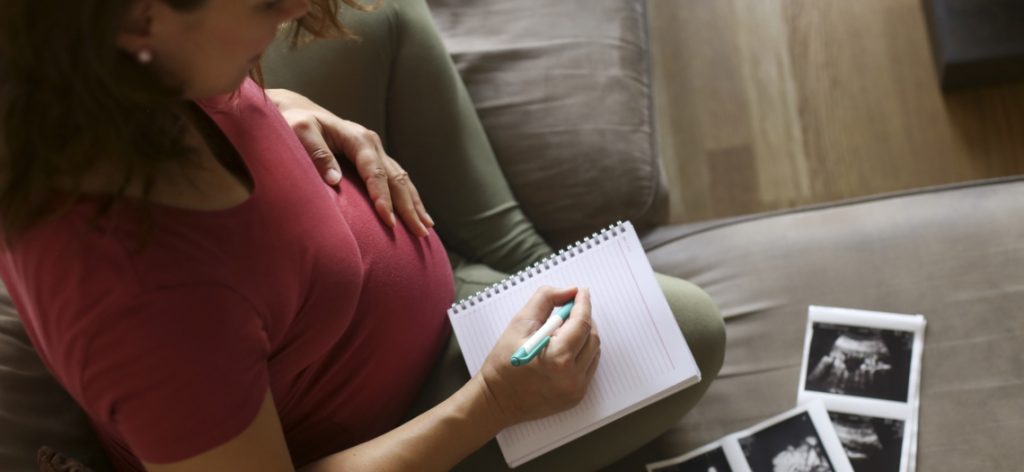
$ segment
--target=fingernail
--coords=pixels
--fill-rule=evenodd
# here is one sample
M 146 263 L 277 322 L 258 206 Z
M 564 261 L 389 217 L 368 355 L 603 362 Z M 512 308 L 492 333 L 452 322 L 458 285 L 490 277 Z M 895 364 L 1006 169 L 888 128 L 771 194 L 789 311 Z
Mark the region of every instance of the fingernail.
M 428 213 L 426 216 L 429 223 L 431 227 L 435 226 L 434 220 L 432 218 Z
M 395 227 L 397 222 L 395 214 L 391 211 L 389 214 L 389 219 L 390 225 L 391 227 Z
M 329 169 L 326 175 L 327 181 L 331 184 L 337 184 L 341 178 L 341 174 L 338 170 L 334 169 Z

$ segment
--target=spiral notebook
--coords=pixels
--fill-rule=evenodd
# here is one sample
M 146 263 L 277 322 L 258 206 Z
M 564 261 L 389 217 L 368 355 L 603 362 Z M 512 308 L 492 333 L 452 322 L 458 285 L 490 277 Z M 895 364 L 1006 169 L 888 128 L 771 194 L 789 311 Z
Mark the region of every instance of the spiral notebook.
M 545 418 L 516 425 L 499 432 L 497 441 L 509 467 L 516 467 L 619 418 L 700 381 L 700 373 L 631 223 L 619 222 L 578 242 L 484 290 L 453 305 L 448 314 L 470 373 L 475 375 L 509 322 L 541 285 L 586 287 L 590 289 L 593 318 L 601 333 L 601 357 L 597 371 L 584 399 L 574 408 Z

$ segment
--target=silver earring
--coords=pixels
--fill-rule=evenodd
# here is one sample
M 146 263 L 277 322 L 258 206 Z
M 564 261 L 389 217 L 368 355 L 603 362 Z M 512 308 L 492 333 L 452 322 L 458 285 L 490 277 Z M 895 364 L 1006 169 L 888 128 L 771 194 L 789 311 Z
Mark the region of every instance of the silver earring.
M 152 61 L 153 57 L 152 52 L 147 49 L 143 49 L 138 51 L 136 56 L 137 60 L 140 64 L 148 64 Z

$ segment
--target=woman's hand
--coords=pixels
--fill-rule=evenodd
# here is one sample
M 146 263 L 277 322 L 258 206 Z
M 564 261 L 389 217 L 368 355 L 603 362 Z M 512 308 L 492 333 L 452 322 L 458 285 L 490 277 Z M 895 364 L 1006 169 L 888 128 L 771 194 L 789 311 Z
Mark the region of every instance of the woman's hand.
M 597 368 L 600 355 L 600 339 L 591 318 L 590 296 L 588 289 L 541 287 L 526 305 L 512 320 L 481 368 L 480 374 L 498 417 L 509 425 L 550 415 L 572 407 L 582 400 Z M 547 347 L 527 365 L 515 367 L 510 364 L 510 357 L 551 314 L 555 307 L 566 303 L 575 296 L 575 302 L 569 317 L 553 334 Z
M 585 289 L 541 287 L 531 298 L 526 305 L 511 321 L 477 375 L 444 401 L 396 428 L 371 440 L 323 458 L 303 468 L 303 472 L 350 470 L 450 470 L 473 451 L 483 446 L 504 428 L 521 422 L 546 416 L 567 409 L 582 400 L 597 368 L 600 352 L 600 340 L 592 322 L 589 291 Z M 517 367 L 511 366 L 510 357 L 532 333 L 550 316 L 556 305 L 561 305 L 574 298 L 575 302 L 569 317 L 553 334 L 548 346 L 528 364 Z
M 395 211 L 400 215 L 405 225 L 415 234 L 422 237 L 428 235 L 428 228 L 434 225 L 408 175 L 397 162 L 385 153 L 379 136 L 374 132 L 356 123 L 342 119 L 299 94 L 283 89 L 268 89 L 266 93 L 293 129 L 314 162 L 326 183 L 336 185 L 341 181 L 341 171 L 332 151 L 341 152 L 352 161 L 365 183 L 370 197 L 380 217 L 391 227 L 396 225 Z

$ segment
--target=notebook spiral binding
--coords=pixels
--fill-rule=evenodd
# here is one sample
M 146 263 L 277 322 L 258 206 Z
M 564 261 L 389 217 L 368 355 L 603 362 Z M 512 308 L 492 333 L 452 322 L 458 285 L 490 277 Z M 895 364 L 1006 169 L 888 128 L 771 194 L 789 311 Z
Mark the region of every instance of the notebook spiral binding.
M 457 314 L 502 292 L 525 282 L 531 278 L 544 272 L 610 239 L 616 235 L 626 231 L 623 221 L 619 220 L 614 224 L 580 240 L 553 254 L 515 273 L 485 289 L 481 290 L 459 302 L 453 303 L 450 309 L 452 314 Z

